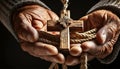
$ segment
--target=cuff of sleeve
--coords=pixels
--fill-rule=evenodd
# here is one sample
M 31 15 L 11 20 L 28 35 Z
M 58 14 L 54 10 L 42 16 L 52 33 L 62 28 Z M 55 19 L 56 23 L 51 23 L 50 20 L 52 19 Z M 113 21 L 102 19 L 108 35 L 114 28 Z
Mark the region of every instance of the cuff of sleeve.
M 88 12 L 88 14 L 94 11 L 99 10 L 108 10 L 115 14 L 120 18 L 120 7 L 119 6 L 120 2 L 116 2 L 117 1 L 115 0 L 115 2 L 111 2 L 112 1 L 108 2 L 108 0 L 103 0 L 101 1 L 91 8 Z

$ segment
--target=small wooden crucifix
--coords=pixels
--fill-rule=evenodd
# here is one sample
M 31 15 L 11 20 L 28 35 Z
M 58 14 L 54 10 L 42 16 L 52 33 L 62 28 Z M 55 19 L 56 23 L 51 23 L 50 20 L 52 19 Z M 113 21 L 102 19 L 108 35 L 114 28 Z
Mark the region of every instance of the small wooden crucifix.
M 67 11 L 68 3 L 69 0 L 61 0 L 64 6 L 62 11 L 61 12 L 61 16 L 59 20 L 57 21 L 55 21 L 49 20 L 47 26 L 47 30 L 50 31 L 60 31 L 60 45 L 59 49 L 62 50 L 69 50 L 70 48 L 70 32 L 83 32 L 84 31 L 83 27 L 84 29 L 83 21 L 77 20 L 72 20 L 70 17 L 70 12 L 68 9 Z
M 69 50 L 70 48 L 70 32 L 84 32 L 84 26 L 83 21 L 79 20 L 73 20 L 70 18 L 70 14 L 68 10 L 66 15 L 68 15 L 63 17 L 63 15 L 61 12 L 61 16 L 60 20 L 56 21 L 49 20 L 47 26 L 47 30 L 50 31 L 60 31 L 60 45 L 59 49 L 62 50 Z
M 70 18 L 70 12 L 68 9 L 67 11 L 68 3 L 69 0 L 62 0 L 62 1 L 64 5 L 62 12 L 61 10 L 61 15 L 60 19 L 56 21 L 50 20 L 47 22 L 47 30 L 50 31 L 60 31 L 60 44 L 59 42 L 60 45 L 59 50 L 61 50 L 63 52 L 69 51 L 70 49 L 70 33 L 75 32 L 82 32 L 80 33 L 84 32 L 84 25 L 83 21 L 79 20 L 74 20 Z M 86 67 L 87 63 L 86 61 L 85 63 L 83 59 L 83 65 L 81 65 L 81 68 L 83 69 L 87 69 L 87 65 Z M 85 56 L 83 55 L 83 57 L 87 57 Z

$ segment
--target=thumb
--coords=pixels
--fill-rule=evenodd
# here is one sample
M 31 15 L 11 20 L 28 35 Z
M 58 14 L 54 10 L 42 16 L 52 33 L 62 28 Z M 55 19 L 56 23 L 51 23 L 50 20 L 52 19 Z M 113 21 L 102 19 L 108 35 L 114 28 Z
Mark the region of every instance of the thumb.
M 96 39 L 99 45 L 100 44 L 105 44 L 103 43 L 110 41 L 114 36 L 115 38 L 115 36 L 117 29 L 117 25 L 114 23 L 109 23 L 107 24 L 98 31 L 96 35 Z

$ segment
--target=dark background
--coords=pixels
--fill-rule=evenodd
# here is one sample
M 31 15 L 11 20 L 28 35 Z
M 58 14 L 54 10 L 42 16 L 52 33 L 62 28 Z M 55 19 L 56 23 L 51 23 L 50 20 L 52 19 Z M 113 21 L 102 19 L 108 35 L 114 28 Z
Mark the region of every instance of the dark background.
M 50 64 L 50 62 L 47 62 L 38 58 L 36 58 L 32 56 L 31 56 L 27 53 L 22 51 L 19 45 L 12 35 L 8 32 L 6 28 L 0 23 L 0 69 L 48 69 L 48 68 Z M 98 2 L 98 0 L 70 0 L 69 6 L 70 4 L 69 8 L 71 11 L 71 17 L 74 19 L 78 19 L 86 14 L 86 13 L 92 6 Z M 120 65 L 119 64 L 120 60 L 119 57 L 120 55 L 119 55 L 116 60 L 112 63 L 107 65 L 106 64 L 102 64 L 98 61 L 96 59 L 88 63 L 89 69 L 120 69 Z M 44 2 L 56 13 L 59 15 L 60 11 L 62 8 L 62 3 L 61 5 L 60 0 L 41 0 Z M 75 67 L 71 67 L 69 68 L 75 69 L 79 69 L 79 65 Z

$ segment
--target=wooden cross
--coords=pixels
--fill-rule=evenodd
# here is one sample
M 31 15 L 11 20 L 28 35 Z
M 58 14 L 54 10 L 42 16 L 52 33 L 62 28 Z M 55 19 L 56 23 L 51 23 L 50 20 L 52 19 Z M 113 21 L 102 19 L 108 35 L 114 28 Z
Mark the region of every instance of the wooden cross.
M 60 44 L 59 42 L 60 46 L 59 49 L 62 50 L 60 51 L 64 53 L 65 50 L 65 52 L 70 50 L 70 33 L 73 32 L 84 32 L 84 26 L 83 21 L 79 20 L 72 20 L 70 17 L 70 12 L 68 9 L 67 11 L 68 5 L 69 0 L 61 0 L 64 6 L 62 12 L 61 10 L 61 15 L 60 19 L 56 21 L 50 20 L 47 22 L 47 30 L 50 31 L 60 31 Z M 85 54 L 81 55 L 84 56 L 82 57 L 86 59 L 83 59 L 83 62 L 82 60 L 80 68 L 83 69 L 87 69 L 87 55 Z M 63 65 L 64 67 L 64 64 Z
M 60 45 L 59 49 L 61 50 L 65 50 L 66 51 L 70 50 L 70 32 L 84 32 L 84 26 L 83 21 L 79 20 L 72 20 L 70 17 L 70 13 L 68 10 L 66 14 L 61 14 L 61 18 L 57 21 L 49 20 L 47 24 L 47 30 L 50 31 L 60 31 Z

